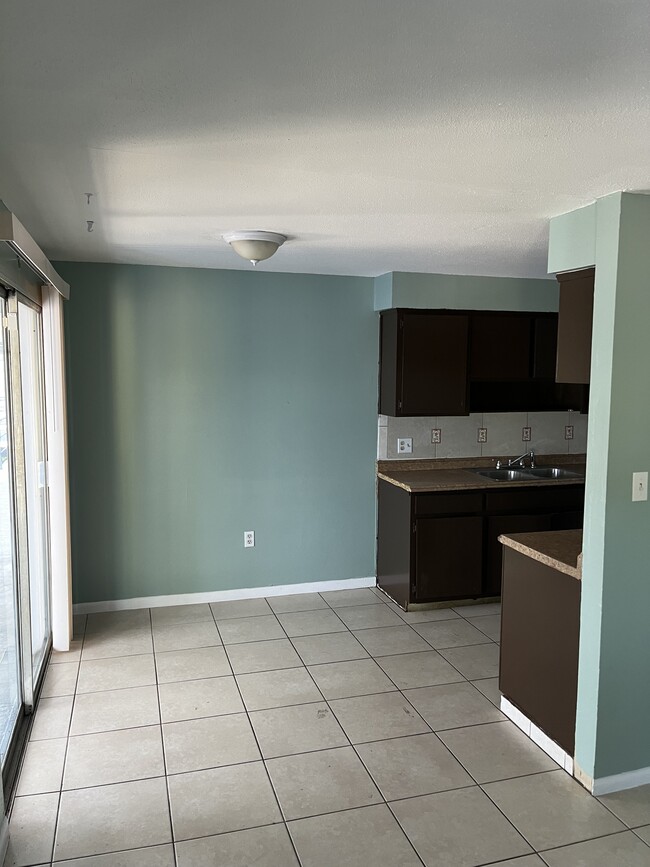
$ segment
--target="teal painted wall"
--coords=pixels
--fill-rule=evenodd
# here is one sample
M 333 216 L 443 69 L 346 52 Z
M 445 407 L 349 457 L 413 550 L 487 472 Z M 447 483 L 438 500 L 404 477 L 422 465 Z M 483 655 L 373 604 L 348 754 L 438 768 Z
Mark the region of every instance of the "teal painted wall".
M 371 279 L 99 264 L 57 263 L 56 268 L 72 288 L 66 310 L 74 601 L 82 602 L 371 576 L 374 572 L 377 373 L 378 327 Z M 256 531 L 256 548 L 243 550 L 243 531 Z
M 558 311 L 559 289 L 555 280 L 452 275 L 393 272 L 375 278 L 375 309 L 380 310 L 394 307 L 505 310 Z
M 595 262 L 596 232 L 596 204 L 593 203 L 585 207 L 556 217 L 551 220 L 549 234 L 548 267 L 549 273 L 558 273 L 593 266 Z
M 593 222 L 593 261 L 585 260 L 584 249 L 577 246 L 575 259 L 563 258 L 568 269 L 594 264 L 596 269 L 583 563 L 579 680 L 576 737 L 576 760 L 581 769 L 596 779 L 650 767 L 650 693 L 646 687 L 650 679 L 650 653 L 648 641 L 648 613 L 650 609 L 650 582 L 647 575 L 650 558 L 650 502 L 632 503 L 632 473 L 649 469 L 647 430 L 650 425 L 650 388 L 646 371 L 650 368 L 650 348 L 646 334 L 650 313 L 650 196 L 616 193 L 595 202 Z

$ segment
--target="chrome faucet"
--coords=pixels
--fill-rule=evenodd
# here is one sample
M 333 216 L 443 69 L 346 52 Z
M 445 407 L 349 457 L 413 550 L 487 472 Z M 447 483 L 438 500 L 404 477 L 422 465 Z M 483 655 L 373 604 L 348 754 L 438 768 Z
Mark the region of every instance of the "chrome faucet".
M 529 468 L 535 468 L 535 457 L 534 450 L 531 450 L 514 459 L 501 461 L 499 458 L 496 462 L 496 469 L 505 468 L 510 468 L 516 465 L 522 468 L 525 468 L 525 459 L 530 458 Z

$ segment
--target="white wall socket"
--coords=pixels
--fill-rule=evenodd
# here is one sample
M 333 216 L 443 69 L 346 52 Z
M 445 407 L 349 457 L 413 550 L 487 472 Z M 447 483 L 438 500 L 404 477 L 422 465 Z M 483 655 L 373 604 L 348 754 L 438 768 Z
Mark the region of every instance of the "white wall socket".
M 572 425 L 565 425 L 565 440 L 572 440 L 574 437 L 574 426 Z
M 441 428 L 433 428 L 431 432 L 432 436 L 431 440 L 432 444 L 441 444 Z
M 400 454 L 411 454 L 413 450 L 413 440 L 409 437 L 404 438 L 399 438 L 397 441 L 397 452 Z
M 253 530 L 249 531 L 244 531 L 244 548 L 255 547 L 255 534 Z
M 633 472 L 632 501 L 646 501 L 648 498 L 648 472 Z
M 487 443 L 487 428 L 478 428 L 477 441 L 479 443 Z

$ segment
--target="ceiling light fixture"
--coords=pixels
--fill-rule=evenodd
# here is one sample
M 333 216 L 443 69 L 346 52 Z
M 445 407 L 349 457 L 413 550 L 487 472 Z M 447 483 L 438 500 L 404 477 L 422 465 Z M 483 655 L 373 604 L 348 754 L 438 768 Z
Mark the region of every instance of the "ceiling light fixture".
M 258 262 L 270 258 L 287 239 L 285 235 L 277 233 L 264 231 L 238 231 L 224 234 L 223 238 L 239 256 L 250 261 L 255 266 Z

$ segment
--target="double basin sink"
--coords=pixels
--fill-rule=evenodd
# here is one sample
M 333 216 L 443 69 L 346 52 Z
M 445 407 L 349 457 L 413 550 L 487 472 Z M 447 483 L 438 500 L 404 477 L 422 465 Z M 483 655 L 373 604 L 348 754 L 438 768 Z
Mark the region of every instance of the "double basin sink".
M 499 469 L 481 468 L 473 468 L 468 471 L 485 478 L 497 481 L 516 482 L 529 482 L 535 480 L 562 480 L 579 479 L 584 478 L 578 473 L 558 467 L 541 467 L 537 468 L 503 468 Z

